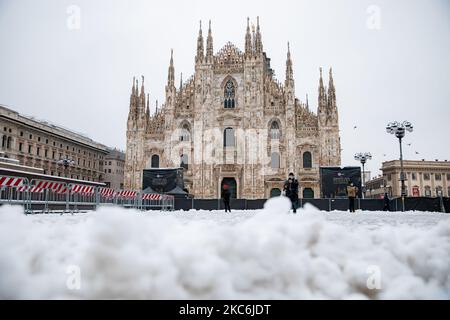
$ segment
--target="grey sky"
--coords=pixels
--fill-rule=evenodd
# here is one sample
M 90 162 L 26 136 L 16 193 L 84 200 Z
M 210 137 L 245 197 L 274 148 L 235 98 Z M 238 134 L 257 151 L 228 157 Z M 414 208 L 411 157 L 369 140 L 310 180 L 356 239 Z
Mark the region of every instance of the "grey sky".
M 297 97 L 304 101 L 308 92 L 310 107 L 316 110 L 319 67 L 333 67 L 339 112 L 344 165 L 358 165 L 352 158 L 355 152 L 370 151 L 374 155 L 367 168 L 377 173 L 382 161 L 398 158 L 398 143 L 384 131 L 386 124 L 393 120 L 409 120 L 415 127 L 415 132 L 406 136 L 405 157 L 409 159 L 450 159 L 450 151 L 448 147 L 450 106 L 450 2 L 421 0 L 371 1 L 360 0 L 318 1 L 126 1 L 0 0 L 0 102 L 22 113 L 36 116 L 84 133 L 96 140 L 109 146 L 125 149 L 125 133 L 132 76 L 144 75 L 146 89 L 152 100 L 163 101 L 170 51 L 173 47 L 177 82 L 181 71 L 186 79 L 193 73 L 199 19 L 206 30 L 208 18 L 212 20 L 215 53 L 229 40 L 243 49 L 247 15 L 256 23 L 256 16 L 260 16 L 264 49 L 270 57 L 278 79 L 284 81 L 287 40 L 291 43 Z M 70 30 L 67 26 L 69 5 L 77 5 L 81 10 L 80 30 Z M 367 23 L 373 17 L 370 5 L 380 9 L 380 30 L 368 28 Z

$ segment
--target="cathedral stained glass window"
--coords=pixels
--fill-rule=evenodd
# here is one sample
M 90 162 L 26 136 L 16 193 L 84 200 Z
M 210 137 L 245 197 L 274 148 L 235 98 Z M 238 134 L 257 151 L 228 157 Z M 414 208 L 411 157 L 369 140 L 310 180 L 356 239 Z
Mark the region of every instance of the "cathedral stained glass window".
M 235 86 L 232 80 L 228 80 L 225 85 L 224 92 L 224 108 L 235 108 Z

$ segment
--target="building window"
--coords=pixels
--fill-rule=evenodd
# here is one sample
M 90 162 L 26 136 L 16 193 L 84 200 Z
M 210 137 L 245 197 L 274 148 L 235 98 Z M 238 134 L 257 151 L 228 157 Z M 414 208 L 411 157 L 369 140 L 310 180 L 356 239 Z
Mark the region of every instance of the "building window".
M 55 151 L 52 151 L 52 159 L 55 159 Z
M 20 133 L 21 138 L 22 137 L 23 137 L 24 134 L 22 130 Z
M 224 108 L 235 108 L 235 86 L 232 80 L 231 79 L 226 82 L 224 90 Z
M 31 133 L 29 136 L 29 139 L 32 139 L 33 137 Z
M 108 173 L 111 173 L 111 169 L 108 169 Z
M 279 153 L 275 152 L 274 151 L 271 155 L 271 168 L 274 169 L 279 169 L 280 167 L 280 157 Z
M 226 128 L 224 131 L 224 147 L 234 147 L 235 145 L 235 138 L 234 129 L 232 128 Z
M 31 154 L 32 152 L 32 147 L 30 144 L 28 147 L 28 153 Z
M 412 174 L 411 172 L 411 176 L 412 180 L 417 180 L 417 174 L 413 172 Z
M 46 153 L 44 155 L 46 159 L 48 156 L 48 150 L 46 149 L 44 153 Z
M 181 129 L 180 137 L 180 141 L 190 141 L 190 132 L 189 125 L 186 123 L 184 123 Z
M 2 140 L 2 148 L 5 148 L 7 143 L 7 136 L 5 135 L 3 135 Z
M 430 179 L 430 174 L 428 173 L 424 173 L 423 176 L 424 180 L 429 181 Z
M 39 156 L 40 156 L 40 147 L 37 147 L 36 150 L 36 155 Z
M 19 145 L 19 151 L 22 152 L 23 147 L 23 143 L 20 142 Z
M 438 186 L 436 189 L 436 196 L 440 197 L 443 196 L 443 191 L 442 186 Z
M 49 140 L 47 138 L 45 143 L 48 144 Z
M 185 169 L 188 170 L 188 155 L 186 154 L 182 154 L 180 157 L 180 167 Z
M 271 125 L 270 131 L 270 135 L 271 139 L 277 140 L 280 139 L 280 131 L 278 123 L 279 122 L 273 121 Z
M 109 160 L 108 165 L 112 165 L 112 161 L 110 161 Z
M 447 176 L 447 181 L 450 181 L 450 173 L 448 173 Z M 450 197 L 450 194 L 449 195 Z
M 441 174 L 437 173 L 439 174 L 435 174 L 435 180 L 437 181 L 441 181 Z
M 431 197 L 431 187 L 429 186 L 425 186 L 425 190 L 424 193 L 426 197 Z
M 7 140 L 7 149 L 10 149 L 12 144 L 12 137 L 8 137 Z
M 151 168 L 159 168 L 159 159 L 160 161 L 159 155 L 153 155 L 151 159 Z
M 312 168 L 312 156 L 310 152 L 308 151 L 303 153 L 303 168 Z
M 38 136 L 38 142 L 42 141 L 41 140 L 40 136 L 39 138 Z

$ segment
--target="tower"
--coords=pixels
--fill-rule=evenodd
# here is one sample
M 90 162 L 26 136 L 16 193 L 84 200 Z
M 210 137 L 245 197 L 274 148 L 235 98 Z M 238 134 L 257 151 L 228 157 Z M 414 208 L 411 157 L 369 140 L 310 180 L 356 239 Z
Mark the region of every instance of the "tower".
M 319 93 L 318 102 L 318 125 L 320 146 L 321 162 L 321 166 L 340 166 L 341 162 L 341 149 L 339 131 L 339 121 L 336 97 L 336 93 L 332 71 L 332 69 L 329 70 L 329 76 L 328 93 L 323 84 L 322 69 L 320 67 Z

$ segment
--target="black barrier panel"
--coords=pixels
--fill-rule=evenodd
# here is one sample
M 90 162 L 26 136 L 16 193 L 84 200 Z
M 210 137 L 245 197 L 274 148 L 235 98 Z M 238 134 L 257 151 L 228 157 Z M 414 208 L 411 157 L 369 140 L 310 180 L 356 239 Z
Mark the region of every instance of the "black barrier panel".
M 330 204 L 329 199 L 299 199 L 298 204 L 300 208 L 300 203 L 302 207 L 307 203 L 308 203 L 312 205 L 322 211 L 329 211 L 329 206 Z
M 264 205 L 267 200 L 265 199 L 254 199 L 252 200 L 247 200 L 247 201 L 246 205 L 248 210 L 254 210 L 263 209 L 264 207 Z
M 187 210 L 187 211 L 192 209 L 192 199 L 189 199 L 175 198 L 174 201 L 175 210 Z
M 348 199 L 326 199 L 327 201 L 330 200 L 331 202 L 331 210 L 346 211 L 349 209 L 349 203 Z M 355 207 L 357 204 L 355 200 L 355 202 Z
M 450 213 L 450 198 L 443 198 L 443 202 L 445 210 L 446 213 Z
M 242 199 L 230 199 L 230 208 L 236 210 L 245 210 L 246 208 L 246 201 L 248 200 Z M 223 200 L 221 198 L 220 203 L 220 210 L 224 210 L 225 209 Z
M 374 211 L 383 211 L 384 207 L 384 200 L 382 199 L 362 199 L 360 200 L 361 210 Z
M 218 210 L 219 206 L 219 200 L 217 199 L 194 199 L 194 209 L 197 210 Z
M 405 198 L 405 210 L 408 211 L 423 211 L 440 212 L 442 211 L 441 207 L 441 203 L 439 198 L 414 197 L 409 197 L 411 198 Z M 401 210 L 401 200 L 400 198 L 399 205 L 399 210 Z

